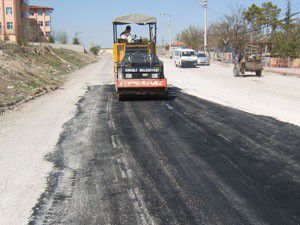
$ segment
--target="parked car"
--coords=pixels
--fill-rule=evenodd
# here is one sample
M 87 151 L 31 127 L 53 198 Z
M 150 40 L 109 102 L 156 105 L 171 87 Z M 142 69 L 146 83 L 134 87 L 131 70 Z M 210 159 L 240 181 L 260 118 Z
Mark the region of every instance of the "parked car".
M 197 55 L 197 65 L 210 65 L 210 58 L 203 52 L 198 52 Z
M 181 67 L 196 67 L 197 63 L 197 58 L 196 53 L 194 50 L 190 49 L 183 48 L 181 49 L 177 49 L 175 50 L 174 59 L 175 65 Z

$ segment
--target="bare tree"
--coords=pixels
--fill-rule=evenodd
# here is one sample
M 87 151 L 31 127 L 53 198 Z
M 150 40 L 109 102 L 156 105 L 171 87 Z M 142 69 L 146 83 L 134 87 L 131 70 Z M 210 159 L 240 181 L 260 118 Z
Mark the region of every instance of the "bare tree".
M 181 41 L 187 46 L 195 50 L 199 50 L 202 49 L 203 45 L 204 37 L 204 33 L 203 29 L 193 25 L 190 25 L 187 29 L 183 30 L 179 35 L 178 33 L 177 39 Z
M 208 31 L 209 39 L 209 44 L 210 48 L 233 49 L 238 51 L 243 49 L 243 47 L 249 39 L 245 33 L 247 28 L 244 18 L 244 8 L 241 6 L 237 6 L 233 7 L 230 7 L 230 13 L 223 16 L 223 17 L 219 22 L 215 23 L 210 26 Z
M 211 24 L 208 30 L 208 44 L 209 48 L 234 49 L 238 50 L 242 50 L 244 45 L 249 39 L 245 32 L 247 28 L 246 23 L 244 17 L 244 8 L 241 6 L 236 6 L 234 7 L 230 7 L 230 13 L 224 15 L 222 19 L 218 22 Z M 179 35 L 178 33 L 178 39 L 183 42 L 189 47 L 194 49 L 199 50 L 203 48 L 204 33 L 203 29 L 196 26 L 190 25 L 187 29 L 183 30 Z
M 227 30 L 228 31 L 224 34 L 228 37 L 226 37 L 229 41 L 229 43 L 233 49 L 238 50 L 242 50 L 245 45 L 249 40 L 248 36 L 245 33 L 247 29 L 244 18 L 244 8 L 241 6 L 237 6 L 235 7 L 231 7 L 230 10 L 230 14 L 225 15 L 223 20 L 223 24 L 226 24 Z
M 60 43 L 61 44 L 67 44 L 68 42 L 68 35 L 65 31 L 61 31 L 61 32 L 56 33 L 55 38 L 56 42 Z

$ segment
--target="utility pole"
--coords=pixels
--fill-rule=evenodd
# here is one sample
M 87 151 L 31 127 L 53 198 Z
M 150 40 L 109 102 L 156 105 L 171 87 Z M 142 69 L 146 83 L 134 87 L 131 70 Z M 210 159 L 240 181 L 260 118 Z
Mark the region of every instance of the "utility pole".
M 291 4 L 291 0 L 287 0 L 287 6 L 286 17 L 286 21 L 285 21 L 287 26 L 289 26 L 290 25 L 292 21 L 291 20 L 291 15 L 292 11 L 291 13 L 292 9 L 290 8 L 292 8 Z
M 207 16 L 207 10 L 208 0 L 203 0 L 204 16 L 204 50 L 206 54 L 207 52 L 207 19 L 208 21 Z
M 171 49 L 172 47 L 172 18 L 170 14 L 166 13 L 162 13 L 159 15 L 164 16 L 165 16 L 169 18 L 169 25 L 168 23 L 169 29 L 169 52 L 171 58 L 172 55 Z

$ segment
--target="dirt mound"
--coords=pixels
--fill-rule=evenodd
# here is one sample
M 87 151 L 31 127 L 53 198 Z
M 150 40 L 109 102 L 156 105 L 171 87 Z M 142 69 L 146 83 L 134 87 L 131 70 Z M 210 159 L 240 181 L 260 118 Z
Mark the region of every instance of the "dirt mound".
M 97 60 L 92 56 L 86 54 L 80 53 L 65 49 L 53 49 L 49 47 L 45 47 L 33 46 L 25 47 L 14 45 L 4 45 L 0 47 L 0 112 L 15 105 L 16 104 L 25 101 L 39 95 L 46 93 L 47 91 L 55 89 L 62 85 L 65 79 L 65 74 L 80 68 Z

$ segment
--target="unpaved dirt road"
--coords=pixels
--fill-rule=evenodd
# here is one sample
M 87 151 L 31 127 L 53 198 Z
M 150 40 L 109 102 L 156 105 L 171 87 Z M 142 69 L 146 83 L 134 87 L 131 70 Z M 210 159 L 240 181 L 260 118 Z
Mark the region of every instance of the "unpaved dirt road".
M 18 162 L 25 161 L 25 165 L 10 166 L 22 176 L 21 169 L 35 168 L 44 167 L 46 163 L 54 165 L 48 179 L 45 192 L 40 193 L 43 186 L 38 186 L 30 194 L 27 182 L 31 179 L 42 184 L 46 183 L 43 173 L 28 174 L 25 179 L 14 173 L 10 179 L 9 174 L 1 173 L 1 177 L 7 175 L 7 181 L 13 180 L 24 187 L 22 194 L 16 190 L 4 192 L 10 194 L 1 210 L 7 219 L 4 224 L 20 224 L 6 215 L 13 215 L 14 206 L 5 211 L 5 206 L 22 203 L 20 207 L 27 208 L 35 205 L 29 224 L 96 224 L 251 224 L 300 224 L 300 170 L 299 165 L 300 127 L 282 122 L 268 117 L 247 113 L 252 107 L 269 103 L 274 80 L 287 79 L 287 83 L 275 82 L 278 101 L 282 101 L 281 110 L 288 112 L 291 104 L 297 112 L 299 92 L 294 91 L 297 80 L 267 75 L 260 81 L 253 81 L 258 78 L 247 78 L 236 80 L 231 76 L 230 69 L 225 67 L 224 73 L 220 73 L 222 66 L 184 70 L 173 68 L 171 62 L 166 61 L 166 72 L 170 81 L 179 88 L 170 89 L 170 99 L 161 101 L 133 101 L 121 102 L 117 101 L 113 85 L 109 85 L 112 75 L 112 60 L 108 56 L 89 70 L 92 74 L 89 90 L 79 102 L 75 116 L 65 124 L 56 145 L 55 151 L 51 151 L 53 146 L 45 141 L 44 149 L 36 148 L 28 142 L 9 148 L 18 152 Z M 255 101 L 244 111 L 221 105 L 187 94 L 190 90 L 195 95 L 228 105 L 240 108 L 245 107 L 235 98 L 235 94 L 240 88 L 240 93 L 245 94 L 245 86 L 256 97 L 261 96 L 259 104 Z M 13 144 L 13 131 L 0 141 Z M 222 83 L 224 98 L 214 99 L 221 90 L 215 91 Z M 271 113 L 258 107 L 256 113 L 271 116 Z M 61 116 L 58 110 L 55 115 L 60 122 L 68 118 Z M 297 120 L 287 113 L 289 121 L 297 124 Z M 37 134 L 30 136 L 32 142 L 41 137 Z M 11 183 L 5 190 L 19 186 L 15 183 Z M 48 128 L 39 128 L 42 136 Z M 61 130 L 52 128 L 53 133 L 58 134 Z M 22 157 L 21 151 L 28 153 L 26 157 Z M 28 127 L 25 132 L 29 132 L 34 127 Z M 44 163 L 40 158 L 46 154 Z M 37 154 L 38 158 L 29 159 Z M 23 199 L 29 201 L 26 206 Z M 28 117 L 31 112 L 24 112 Z M 9 122 L 15 124 L 14 118 Z M 204 88 L 209 92 L 202 93 Z M 285 89 L 290 83 L 290 89 Z M 181 78 L 185 74 L 187 79 Z M 232 88 L 232 95 L 228 94 Z M 36 199 L 41 194 L 40 200 Z M 217 73 L 213 73 L 214 67 Z

